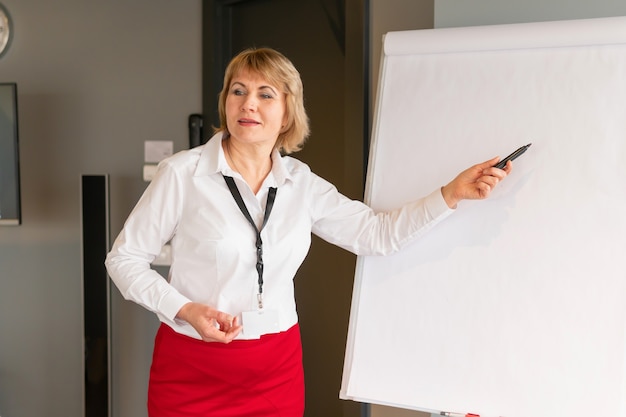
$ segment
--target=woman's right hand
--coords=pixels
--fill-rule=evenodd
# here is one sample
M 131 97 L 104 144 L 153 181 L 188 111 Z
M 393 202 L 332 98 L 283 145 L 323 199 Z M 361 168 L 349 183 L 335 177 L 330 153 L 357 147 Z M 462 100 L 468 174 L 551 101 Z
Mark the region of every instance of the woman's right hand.
M 176 317 L 189 323 L 199 334 L 203 341 L 229 343 L 241 332 L 242 326 L 238 324 L 237 318 L 203 304 L 194 302 L 189 302 L 180 309 Z
M 498 156 L 489 160 L 471 167 L 462 172 L 455 178 L 441 189 L 443 197 L 449 207 L 454 209 L 461 200 L 468 199 L 483 199 L 489 197 L 492 191 L 500 181 L 504 179 L 512 170 L 512 164 L 509 160 L 503 169 L 493 167 L 500 159 Z

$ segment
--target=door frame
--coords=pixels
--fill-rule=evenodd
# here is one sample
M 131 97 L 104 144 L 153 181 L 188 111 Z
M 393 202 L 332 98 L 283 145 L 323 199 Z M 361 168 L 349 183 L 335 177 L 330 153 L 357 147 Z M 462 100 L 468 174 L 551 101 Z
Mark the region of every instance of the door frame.
M 345 19 L 344 34 L 347 80 L 346 97 L 350 97 L 350 105 L 345 112 L 351 127 L 349 134 L 360 137 L 358 148 L 362 155 L 362 182 L 364 187 L 367 168 L 371 127 L 370 103 L 371 99 L 370 84 L 370 0 L 336 0 L 345 7 Z M 202 108 L 205 130 L 202 144 L 211 137 L 211 126 L 219 126 L 217 98 L 222 88 L 224 71 L 233 54 L 232 47 L 232 12 L 234 7 L 249 0 L 203 0 L 202 7 L 202 75 Z

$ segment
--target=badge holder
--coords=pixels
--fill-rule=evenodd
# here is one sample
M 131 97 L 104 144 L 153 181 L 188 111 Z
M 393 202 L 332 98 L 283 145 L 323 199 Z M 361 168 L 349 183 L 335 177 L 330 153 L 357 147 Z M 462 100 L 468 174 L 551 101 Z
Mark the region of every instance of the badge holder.
M 262 295 L 258 294 L 259 307 L 257 310 L 249 311 L 244 311 L 242 315 L 243 333 L 246 338 L 255 338 L 257 339 L 264 334 L 275 333 L 279 333 L 279 315 L 277 311 L 273 310 L 264 310 L 262 302 Z
M 279 325 L 278 320 L 279 316 L 277 311 L 269 310 L 257 310 L 255 311 L 246 311 L 242 313 L 243 334 L 247 338 L 255 338 L 257 339 L 264 334 L 275 333 L 279 333 Z

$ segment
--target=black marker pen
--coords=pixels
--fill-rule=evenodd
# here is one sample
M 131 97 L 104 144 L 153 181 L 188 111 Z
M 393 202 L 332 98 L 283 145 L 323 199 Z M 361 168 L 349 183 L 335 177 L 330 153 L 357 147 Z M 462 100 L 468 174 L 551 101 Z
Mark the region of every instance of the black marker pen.
M 511 160 L 511 161 L 522 155 L 532 144 L 533 143 L 530 143 L 526 145 L 519 148 L 511 154 L 493 166 L 500 169 L 503 169 L 506 165 L 507 161 Z

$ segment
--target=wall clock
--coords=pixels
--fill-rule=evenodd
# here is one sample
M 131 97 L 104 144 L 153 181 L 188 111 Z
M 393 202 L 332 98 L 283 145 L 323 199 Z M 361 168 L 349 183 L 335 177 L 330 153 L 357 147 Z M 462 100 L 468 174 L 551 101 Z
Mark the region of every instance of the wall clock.
M 0 2 L 0 58 L 8 50 L 11 40 L 13 33 L 12 20 L 11 22 L 10 16 L 5 6 Z

